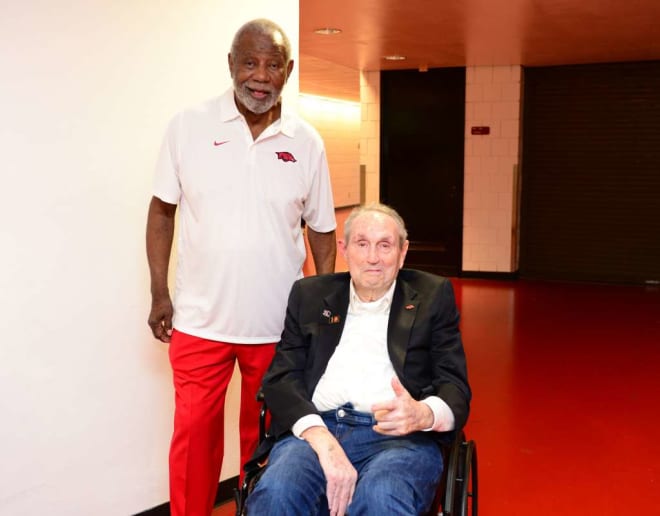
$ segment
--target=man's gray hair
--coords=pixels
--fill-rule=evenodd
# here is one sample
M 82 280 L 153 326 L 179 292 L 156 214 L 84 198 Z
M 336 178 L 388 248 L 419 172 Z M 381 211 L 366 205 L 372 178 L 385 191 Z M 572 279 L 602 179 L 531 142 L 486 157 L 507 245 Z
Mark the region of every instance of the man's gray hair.
M 233 38 L 230 53 L 235 56 L 238 54 L 240 40 L 243 35 L 247 33 L 254 33 L 274 38 L 276 43 L 282 47 L 285 59 L 287 64 L 291 59 L 291 45 L 287 35 L 279 25 L 270 20 L 261 18 L 249 21 L 240 27 Z M 281 35 L 281 42 L 276 35 L 277 34 Z
M 346 242 L 350 241 L 352 226 L 355 219 L 364 214 L 371 213 L 379 213 L 390 217 L 396 223 L 399 235 L 399 247 L 403 248 L 404 244 L 407 239 L 408 234 L 403 219 L 396 210 L 387 205 L 379 203 L 372 203 L 367 205 L 362 205 L 354 208 L 345 221 L 344 226 L 344 239 Z

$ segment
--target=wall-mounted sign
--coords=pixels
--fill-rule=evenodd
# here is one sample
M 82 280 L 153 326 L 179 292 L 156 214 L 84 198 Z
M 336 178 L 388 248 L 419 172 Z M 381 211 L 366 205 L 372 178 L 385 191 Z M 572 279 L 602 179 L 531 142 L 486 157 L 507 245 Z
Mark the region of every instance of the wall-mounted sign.
M 488 126 L 472 126 L 471 129 L 471 134 L 474 135 L 489 135 L 490 133 L 490 127 Z

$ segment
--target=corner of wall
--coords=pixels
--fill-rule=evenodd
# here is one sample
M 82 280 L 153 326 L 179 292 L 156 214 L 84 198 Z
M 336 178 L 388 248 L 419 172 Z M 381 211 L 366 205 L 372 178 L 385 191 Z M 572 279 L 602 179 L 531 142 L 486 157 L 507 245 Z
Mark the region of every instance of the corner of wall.
M 517 65 L 501 66 L 474 66 L 466 68 L 465 141 L 465 168 L 463 250 L 463 270 L 487 272 L 513 272 L 517 267 L 518 167 L 520 150 L 521 88 L 521 66 Z M 473 134 L 472 128 L 487 128 L 487 134 Z
M 379 201 L 380 197 L 380 80 L 380 72 L 361 71 L 360 76 L 361 124 L 360 137 L 360 162 L 365 168 L 365 191 L 362 196 L 366 203 Z

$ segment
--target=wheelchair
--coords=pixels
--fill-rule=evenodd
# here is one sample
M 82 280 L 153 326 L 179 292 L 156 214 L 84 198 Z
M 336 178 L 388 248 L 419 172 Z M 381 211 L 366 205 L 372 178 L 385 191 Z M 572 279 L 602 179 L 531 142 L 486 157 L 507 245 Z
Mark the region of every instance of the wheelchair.
M 460 430 L 452 443 L 443 445 L 442 450 L 444 464 L 443 473 L 432 508 L 426 516 L 478 516 L 478 486 L 477 453 L 476 442 L 472 440 L 467 440 L 465 433 Z M 250 461 L 251 467 L 246 467 L 244 480 L 240 489 L 235 490 L 236 516 L 247 516 L 246 507 L 247 498 L 254 488 L 266 466 L 267 457 L 263 462 Z M 260 392 L 257 399 L 262 402 L 259 421 L 259 435 L 260 443 L 269 437 L 266 426 L 267 416 L 267 407 Z

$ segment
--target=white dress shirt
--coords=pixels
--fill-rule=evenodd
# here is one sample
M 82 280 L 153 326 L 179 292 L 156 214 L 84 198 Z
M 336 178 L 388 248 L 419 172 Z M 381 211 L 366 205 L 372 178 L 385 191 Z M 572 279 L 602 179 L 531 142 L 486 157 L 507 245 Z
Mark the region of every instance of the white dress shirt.
M 390 383 L 396 375 L 387 350 L 387 332 L 389 316 L 393 294 L 396 282 L 394 282 L 384 296 L 372 302 L 364 302 L 358 298 L 351 280 L 349 306 L 344 328 L 339 343 L 313 393 L 312 401 L 319 411 L 333 410 L 350 402 L 357 411 L 370 412 L 372 404 L 396 397 Z M 431 396 L 421 401 L 430 407 L 434 415 L 434 425 L 424 431 L 435 430 L 444 431 L 454 429 L 454 416 L 448 405 L 437 396 Z M 325 426 L 321 416 L 313 413 L 299 419 L 292 427 L 293 434 L 300 438 L 301 434 L 307 429 L 313 426 Z

